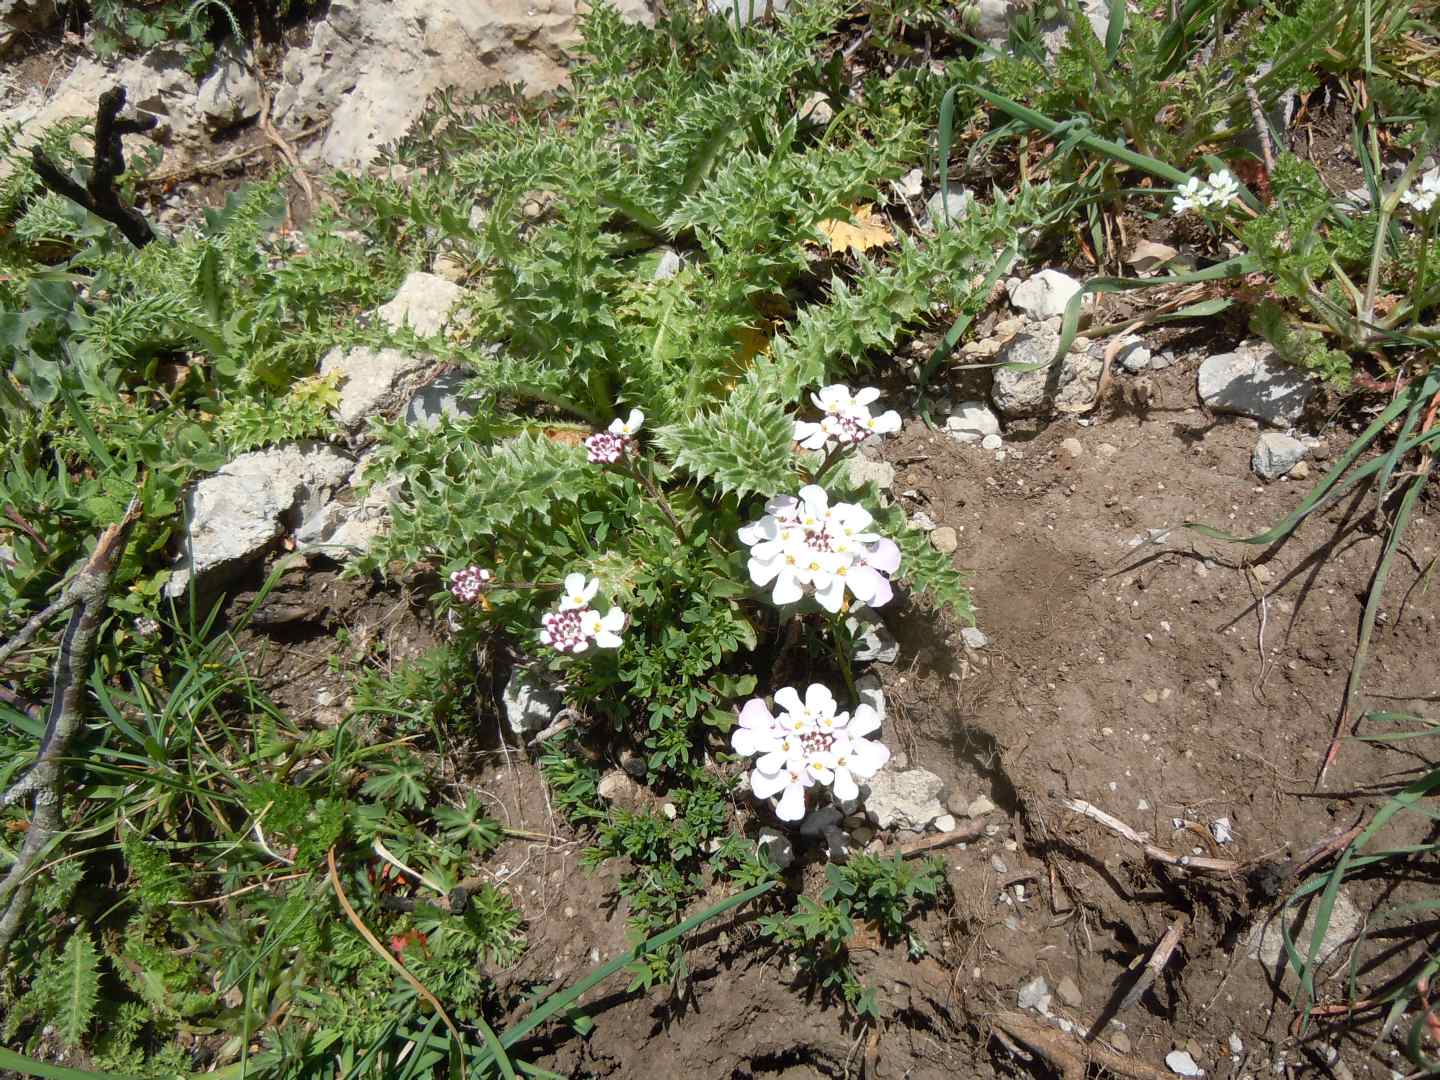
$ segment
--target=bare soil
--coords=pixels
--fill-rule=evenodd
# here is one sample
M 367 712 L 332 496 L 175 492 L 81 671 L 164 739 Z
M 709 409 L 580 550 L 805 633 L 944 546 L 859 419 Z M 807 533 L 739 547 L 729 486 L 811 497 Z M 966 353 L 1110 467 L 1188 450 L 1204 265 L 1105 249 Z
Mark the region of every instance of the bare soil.
M 1122 1076 L 1164 1076 L 1167 1052 L 1185 1048 L 1210 1076 L 1382 1076 L 1404 1067 L 1394 1039 L 1375 1045 L 1374 1011 L 1350 1026 L 1323 1017 L 1298 1030 L 1293 975 L 1250 957 L 1252 934 L 1300 880 L 1293 871 L 1309 850 L 1364 819 L 1427 763 L 1415 750 L 1347 741 L 1321 783 L 1316 778 L 1337 722 L 1366 588 L 1381 544 L 1371 496 L 1344 501 L 1307 523 L 1289 543 L 1269 549 L 1212 541 L 1183 527 L 1191 520 L 1250 535 L 1291 511 L 1309 485 L 1259 482 L 1249 469 L 1256 425 L 1197 407 L 1192 359 L 1147 376 L 1146 405 L 1134 407 L 1136 378 L 1120 377 L 1097 415 L 1011 426 L 1003 457 L 912 422 L 882 452 L 896 468 L 895 497 L 960 535 L 956 564 L 973 572 L 979 625 L 991 640 L 981 651 L 903 600 L 886 615 L 901 642 L 900 663 L 880 669 L 889 701 L 888 737 L 916 764 L 942 775 L 955 806 L 982 795 L 995 802 L 984 840 L 943 850 L 954 898 L 919 927 L 929 954 L 917 961 L 867 940 L 853 955 L 867 984 L 880 988 L 881 1023 L 856 1026 L 801 984 L 749 927 L 750 913 L 708 928 L 691 942 L 691 970 L 684 984 L 627 996 L 618 977 L 591 996 L 594 1030 L 585 1038 L 555 1027 L 525 1048 L 536 1064 L 572 1076 L 833 1077 L 1052 1076 L 1093 1055 Z M 555 817 L 531 760 L 497 741 L 492 691 L 484 691 L 478 717 L 456 719 L 443 769 L 455 782 L 482 793 L 505 823 L 551 839 L 509 841 L 486 865 L 524 911 L 530 949 L 512 970 L 493 973 L 518 1018 L 534 985 L 571 982 L 629 945 L 615 867 L 587 873 L 576 862 L 584 842 Z M 294 716 L 324 724 L 344 702 L 347 669 L 412 657 L 440 636 L 419 602 L 318 566 L 286 577 L 260 608 L 245 644 L 266 658 L 261 672 Z M 1425 713 L 1440 694 L 1439 599 L 1426 585 L 1440 546 L 1434 500 L 1415 519 L 1393 572 L 1357 718 L 1370 708 Z M 1435 926 L 1389 922 L 1381 937 L 1344 943 L 1316 985 L 1321 1002 L 1343 1001 L 1349 960 L 1361 998 L 1405 970 Z M 1264 864 L 1262 869 L 1209 876 L 1162 866 L 1117 834 L 1065 808 L 1063 799 L 1089 801 L 1176 854 Z M 1389 905 L 1433 895 L 1440 869 L 1418 863 L 1399 876 L 1347 885 L 1346 894 L 1367 921 Z M 1157 981 L 1133 1004 L 1114 1010 L 1152 950 L 1178 918 L 1180 942 Z M 1050 1020 L 1016 1013 L 1017 987 L 1040 975 L 1054 995 Z M 790 874 L 797 889 L 815 884 L 823 854 L 808 850 Z M 1329 430 L 1316 458 L 1332 458 L 1345 446 L 1345 425 Z M 1210 826 L 1227 818 L 1234 841 L 1217 844 Z M 349 631 L 337 671 L 332 643 L 339 627 Z M 1026 1043 L 1026 1022 L 1054 1045 Z M 1423 839 L 1401 828 L 1391 843 Z

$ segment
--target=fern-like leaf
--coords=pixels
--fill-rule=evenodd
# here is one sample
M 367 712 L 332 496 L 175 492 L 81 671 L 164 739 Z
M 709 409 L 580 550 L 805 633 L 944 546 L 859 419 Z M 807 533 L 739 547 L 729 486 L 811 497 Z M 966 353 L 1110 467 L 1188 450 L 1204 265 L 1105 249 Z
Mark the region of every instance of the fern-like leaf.
M 772 495 L 791 486 L 793 423 L 780 401 L 767 396 L 755 381 L 746 380 L 727 402 L 712 412 L 657 430 L 657 442 L 678 464 L 698 478 L 711 480 L 723 493 Z
M 89 1028 L 94 1015 L 99 989 L 98 955 L 87 931 L 76 930 L 67 942 L 57 972 L 55 1025 L 65 1045 L 70 1048 L 78 1047 Z

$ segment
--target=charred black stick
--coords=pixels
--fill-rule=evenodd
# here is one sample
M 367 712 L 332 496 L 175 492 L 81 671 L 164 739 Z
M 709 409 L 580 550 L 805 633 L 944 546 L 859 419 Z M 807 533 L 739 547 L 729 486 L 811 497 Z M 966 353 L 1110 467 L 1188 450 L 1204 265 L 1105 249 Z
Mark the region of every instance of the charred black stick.
M 150 114 L 127 120 L 118 116 L 126 100 L 125 87 L 115 87 L 101 94 L 97 110 L 92 168 L 88 186 L 83 186 L 48 158 L 40 146 L 32 148 L 33 167 L 46 188 L 67 198 L 114 225 L 136 247 L 142 247 L 154 240 L 155 235 L 149 223 L 139 211 L 122 203 L 115 186 L 119 176 L 125 172 L 122 135 L 145 132 L 156 126 L 157 118 Z

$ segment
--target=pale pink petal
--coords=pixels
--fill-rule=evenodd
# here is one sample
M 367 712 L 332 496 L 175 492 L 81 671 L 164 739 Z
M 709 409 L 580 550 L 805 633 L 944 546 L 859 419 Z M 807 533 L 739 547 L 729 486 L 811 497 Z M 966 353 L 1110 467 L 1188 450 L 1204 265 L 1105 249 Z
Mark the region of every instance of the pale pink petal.
M 776 724 L 775 718 L 766 706 L 763 699 L 755 698 L 747 702 L 740 711 L 738 717 L 738 722 L 742 727 L 768 731 L 773 730 Z
M 845 579 L 837 576 L 826 575 L 822 582 L 817 582 L 815 594 L 816 599 L 822 608 L 831 613 L 838 612 L 843 600 Z
M 803 597 L 803 591 L 793 570 L 787 567 L 781 570 L 776 579 L 772 597 L 773 602 L 777 605 L 782 605 L 797 602 Z
M 824 684 L 814 683 L 807 688 L 805 699 L 805 705 L 810 711 L 827 715 L 833 715 L 836 705 L 833 693 Z
M 776 808 L 777 817 L 782 820 L 789 821 L 797 821 L 803 819 L 805 811 L 804 787 L 800 784 L 794 783 L 787 786 Z
M 897 545 L 889 539 L 881 539 L 867 555 L 865 559 L 866 563 L 875 569 L 888 574 L 896 572 L 899 568 L 901 560 L 901 554 Z
M 876 710 L 867 704 L 861 704 L 854 711 L 845 729 L 847 734 L 853 737 L 863 736 L 878 729 L 881 723 L 880 718 Z
M 849 769 L 857 776 L 867 778 L 874 775 L 890 760 L 891 752 L 885 744 L 875 740 L 857 739 L 853 741 L 848 758 Z
M 864 387 L 859 390 L 853 395 L 853 399 L 856 405 L 863 406 L 867 406 L 876 400 L 880 397 L 880 390 L 873 387 Z
M 753 558 L 748 560 L 748 572 L 755 585 L 763 587 L 777 576 L 784 564 L 779 560 L 764 560 Z
M 751 789 L 755 796 L 762 799 L 769 798 L 790 784 L 789 774 L 782 770 L 777 773 L 765 773 L 758 767 L 750 773 L 750 783 Z
M 838 767 L 835 771 L 832 789 L 836 798 L 842 801 L 847 801 L 857 798 L 859 793 L 858 787 L 848 768 Z

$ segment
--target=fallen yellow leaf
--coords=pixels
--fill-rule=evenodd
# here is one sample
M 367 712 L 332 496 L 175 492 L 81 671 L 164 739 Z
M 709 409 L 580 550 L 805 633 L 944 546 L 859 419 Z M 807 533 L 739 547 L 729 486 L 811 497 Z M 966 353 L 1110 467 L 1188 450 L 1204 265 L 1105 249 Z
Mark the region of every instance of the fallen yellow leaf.
M 884 224 L 883 219 L 873 213 L 870 203 L 852 208 L 852 221 L 837 219 L 827 219 L 818 223 L 817 228 L 825 237 L 832 252 L 842 252 L 848 249 L 860 254 L 871 248 L 880 247 L 893 242 L 895 237 Z

